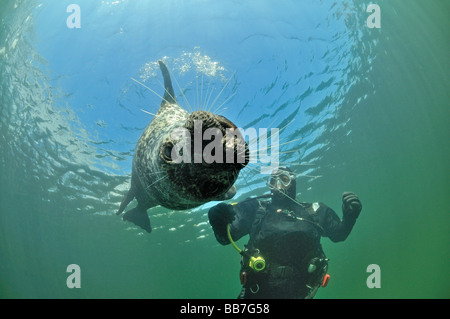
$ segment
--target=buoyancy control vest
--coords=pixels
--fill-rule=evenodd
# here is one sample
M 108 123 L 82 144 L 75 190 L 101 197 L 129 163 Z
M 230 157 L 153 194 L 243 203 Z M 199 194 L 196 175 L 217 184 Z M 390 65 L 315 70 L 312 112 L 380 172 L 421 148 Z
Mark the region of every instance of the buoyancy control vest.
M 253 223 L 249 241 L 245 248 L 247 253 L 242 256 L 241 283 L 250 287 L 260 287 L 263 281 L 272 287 L 282 286 L 287 289 L 291 282 L 303 287 L 301 294 L 305 297 L 314 295 L 318 288 L 322 284 L 326 274 L 328 265 L 328 260 L 325 255 L 320 244 L 320 238 L 324 231 L 315 217 L 315 213 L 320 206 L 316 203 L 312 204 L 306 203 L 299 203 L 298 207 L 290 209 L 274 207 L 270 200 L 259 200 L 259 206 Z M 262 256 L 266 263 L 265 269 L 257 273 L 248 267 L 249 263 L 245 256 L 252 256 L 254 255 Z M 251 288 L 253 292 L 257 288 Z

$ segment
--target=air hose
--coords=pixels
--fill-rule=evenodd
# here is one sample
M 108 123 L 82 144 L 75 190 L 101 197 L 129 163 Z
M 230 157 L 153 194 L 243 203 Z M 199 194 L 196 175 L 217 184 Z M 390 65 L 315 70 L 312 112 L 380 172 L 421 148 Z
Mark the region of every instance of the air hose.
M 231 236 L 230 229 L 230 224 L 228 224 L 227 227 L 227 232 L 228 238 L 233 247 L 243 256 L 245 256 L 250 259 L 249 260 L 249 267 L 258 272 L 263 270 L 265 267 L 265 259 L 260 256 L 253 256 L 249 255 L 247 251 L 244 251 L 239 248 L 233 240 Z

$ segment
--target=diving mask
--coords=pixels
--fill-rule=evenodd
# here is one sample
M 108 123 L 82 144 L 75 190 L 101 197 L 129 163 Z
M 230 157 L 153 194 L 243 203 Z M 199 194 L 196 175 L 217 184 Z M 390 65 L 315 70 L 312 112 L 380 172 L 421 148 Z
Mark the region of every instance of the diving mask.
M 281 170 L 277 172 L 268 177 L 266 184 L 270 189 L 279 189 L 283 188 L 284 189 L 288 189 L 292 183 L 292 182 L 295 177 L 295 175 L 291 173 L 284 171 Z

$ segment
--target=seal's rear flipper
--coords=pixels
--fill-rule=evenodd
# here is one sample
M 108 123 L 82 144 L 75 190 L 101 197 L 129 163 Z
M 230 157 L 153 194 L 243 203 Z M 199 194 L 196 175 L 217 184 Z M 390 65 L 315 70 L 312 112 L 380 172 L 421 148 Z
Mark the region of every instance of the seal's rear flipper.
M 127 220 L 142 228 L 148 232 L 149 234 L 152 230 L 150 220 L 147 213 L 146 209 L 144 209 L 138 205 L 138 206 L 132 209 L 124 214 L 123 219 L 125 221 Z
M 161 105 L 162 106 L 166 105 L 167 104 L 175 104 L 177 103 L 170 76 L 169 72 L 166 66 L 163 61 L 159 60 L 158 63 L 163 76 L 164 82 L 165 91 Z
M 116 215 L 120 215 L 124 210 L 129 203 L 133 200 L 135 196 L 133 188 L 131 188 L 124 197 L 122 201 L 118 211 L 117 210 Z

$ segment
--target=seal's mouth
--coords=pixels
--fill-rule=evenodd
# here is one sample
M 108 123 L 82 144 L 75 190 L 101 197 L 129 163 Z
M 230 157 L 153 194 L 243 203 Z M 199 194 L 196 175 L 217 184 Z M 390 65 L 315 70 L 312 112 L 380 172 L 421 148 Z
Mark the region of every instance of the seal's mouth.
M 206 180 L 202 182 L 201 182 L 199 186 L 199 190 L 202 195 L 206 197 L 215 197 L 223 193 L 225 185 L 224 186 L 221 182 L 214 180 Z

